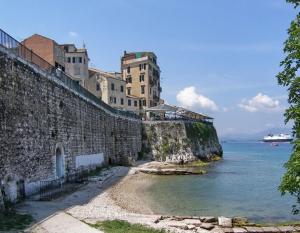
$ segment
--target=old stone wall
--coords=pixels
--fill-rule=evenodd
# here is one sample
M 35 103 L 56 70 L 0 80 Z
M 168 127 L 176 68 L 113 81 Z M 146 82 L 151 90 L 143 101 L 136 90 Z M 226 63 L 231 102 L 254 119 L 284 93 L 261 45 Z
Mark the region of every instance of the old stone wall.
M 135 118 L 118 115 L 108 110 L 70 89 L 56 78 L 45 73 L 38 68 L 26 62 L 0 47 L 0 177 L 6 194 L 14 200 L 18 198 L 16 191 L 22 189 L 18 184 L 25 184 L 26 195 L 36 191 L 39 185 L 38 181 L 43 180 L 53 179 L 59 175 L 64 175 L 74 172 L 78 167 L 78 163 L 88 165 L 96 161 L 105 163 L 118 164 L 127 164 L 136 159 L 141 147 L 141 121 Z
M 212 123 L 177 121 L 163 121 L 159 122 L 143 122 L 143 136 L 142 134 L 143 141 L 142 152 L 143 156 L 146 156 L 158 161 L 164 161 L 176 163 L 184 163 L 194 161 L 199 159 L 210 160 L 215 156 L 222 156 L 222 148 L 219 142 L 215 128 Z
M 5 210 L 4 201 L 1 190 L 0 188 L 0 212 Z

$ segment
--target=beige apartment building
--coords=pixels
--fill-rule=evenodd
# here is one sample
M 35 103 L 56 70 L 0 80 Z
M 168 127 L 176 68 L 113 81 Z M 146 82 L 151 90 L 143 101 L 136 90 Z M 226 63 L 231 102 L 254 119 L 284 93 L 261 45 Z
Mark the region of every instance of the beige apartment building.
M 160 94 L 162 90 L 160 84 L 160 69 L 157 63 L 157 59 L 156 55 L 152 52 L 132 52 L 128 53 L 125 51 L 123 56 L 121 59 L 121 67 L 122 77 L 126 82 L 126 92 L 127 96 L 134 96 L 139 98 L 139 105 L 141 108 L 157 106 L 160 102 Z
M 126 96 L 126 81 L 122 79 L 121 73 L 115 72 L 108 72 L 93 68 L 89 68 L 89 78 L 85 80 L 84 86 L 85 88 L 106 103 L 111 106 L 118 109 L 129 110 L 138 113 L 140 108 L 139 102 L 139 98 L 134 96 Z
M 65 70 L 67 74 L 69 74 L 83 86 L 84 86 L 84 81 L 89 77 L 88 64 L 89 60 L 87 50 L 86 48 L 78 48 L 73 44 L 65 44 L 61 45 L 65 53 Z
M 64 71 L 65 71 L 65 55 L 64 51 L 59 44 L 55 41 L 42 35 L 34 34 L 21 42 L 23 45 L 30 49 L 35 53 L 52 65 Z

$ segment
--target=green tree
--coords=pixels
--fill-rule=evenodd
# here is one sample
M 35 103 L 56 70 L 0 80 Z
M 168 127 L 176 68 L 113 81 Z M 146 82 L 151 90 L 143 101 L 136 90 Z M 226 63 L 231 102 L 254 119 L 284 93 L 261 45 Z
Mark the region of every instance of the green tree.
M 285 113 L 285 121 L 286 123 L 290 121 L 293 122 L 293 131 L 295 139 L 293 142 L 293 151 L 289 160 L 285 165 L 286 171 L 282 179 L 281 184 L 279 188 L 283 195 L 288 193 L 297 198 L 297 204 L 293 206 L 293 213 L 295 214 L 299 213 L 300 195 L 300 78 L 299 74 L 300 62 L 300 13 L 298 13 L 295 19 L 291 23 L 290 27 L 288 30 L 288 38 L 284 44 L 284 52 L 286 56 L 284 60 L 279 64 L 283 69 L 277 76 L 279 84 L 288 88 L 288 99 L 289 107 Z M 300 0 L 287 0 L 287 2 L 293 4 L 294 8 L 297 8 L 300 4 Z

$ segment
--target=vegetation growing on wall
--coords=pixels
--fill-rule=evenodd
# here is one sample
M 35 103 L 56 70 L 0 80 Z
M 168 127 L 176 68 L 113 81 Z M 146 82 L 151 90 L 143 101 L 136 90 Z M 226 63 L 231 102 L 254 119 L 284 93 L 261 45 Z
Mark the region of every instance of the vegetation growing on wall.
M 208 141 L 209 138 L 215 135 L 215 130 L 210 124 L 199 122 L 194 122 L 192 123 L 187 123 L 186 126 L 187 137 L 193 141 L 200 140 L 201 140 L 204 142 Z
M 214 126 L 208 123 L 196 122 L 186 123 L 188 122 L 169 122 L 167 123 L 149 124 L 145 124 L 143 129 L 145 137 L 143 141 L 143 146 L 142 150 L 145 154 L 158 161 L 165 161 L 169 159 L 173 161 L 182 162 L 182 160 L 195 160 L 201 157 L 209 159 L 211 155 L 215 153 L 221 156 L 219 153 L 222 149 L 218 147 L 219 145 L 217 135 Z

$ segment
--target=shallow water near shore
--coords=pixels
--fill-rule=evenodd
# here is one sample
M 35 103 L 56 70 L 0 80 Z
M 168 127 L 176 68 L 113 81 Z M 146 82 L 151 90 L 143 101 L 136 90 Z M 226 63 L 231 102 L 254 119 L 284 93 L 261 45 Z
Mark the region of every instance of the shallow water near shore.
M 281 178 L 284 172 L 283 164 L 288 160 L 292 149 L 292 145 L 288 143 L 281 143 L 278 147 L 274 147 L 267 143 L 256 142 L 240 143 L 223 143 L 224 156 L 223 160 L 212 164 L 207 168 L 208 174 L 204 175 L 182 176 L 153 176 L 153 183 L 149 189 L 143 194 L 149 200 L 149 204 L 154 213 L 161 214 L 184 215 L 221 216 L 242 216 L 257 222 L 276 222 L 294 220 L 299 220 L 300 216 L 295 216 L 291 214 L 292 205 L 295 203 L 295 199 L 289 196 L 282 196 L 278 190 Z

